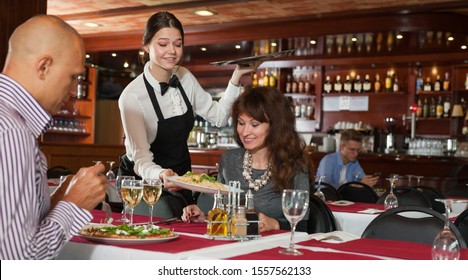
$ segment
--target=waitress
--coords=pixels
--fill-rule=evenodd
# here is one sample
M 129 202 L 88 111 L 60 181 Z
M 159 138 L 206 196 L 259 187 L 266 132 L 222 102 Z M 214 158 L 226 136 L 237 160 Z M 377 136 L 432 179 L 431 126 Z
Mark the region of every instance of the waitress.
M 240 79 L 242 75 L 254 71 L 258 65 L 253 65 L 245 68 L 237 66 L 234 71 L 226 90 L 219 102 L 213 101 L 211 95 L 202 88 L 192 73 L 187 69 L 179 65 L 183 56 L 184 34 L 182 23 L 170 12 L 158 12 L 151 16 L 147 22 L 142 41 L 144 54 L 141 58 L 145 64 L 143 73 L 133 80 L 123 91 L 118 101 L 125 137 L 124 141 L 126 153 L 121 159 L 119 173 L 123 175 L 132 175 L 142 178 L 161 178 L 167 190 L 180 192 L 188 203 L 192 203 L 192 192 L 187 190 L 182 190 L 166 180 L 166 176 L 182 175 L 191 170 L 191 162 L 187 144 L 187 140 L 194 123 L 194 118 L 197 114 L 217 126 L 224 126 L 229 118 L 232 104 L 240 94 Z

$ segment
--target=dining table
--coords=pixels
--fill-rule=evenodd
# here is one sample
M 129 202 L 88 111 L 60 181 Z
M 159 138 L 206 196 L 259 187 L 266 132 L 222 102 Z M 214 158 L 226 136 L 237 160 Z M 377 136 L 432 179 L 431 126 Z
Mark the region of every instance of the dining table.
M 300 256 L 295 256 L 280 254 L 278 250 L 289 246 L 291 232 L 284 230 L 280 230 L 262 233 L 261 237 L 250 240 L 241 241 L 231 240 L 216 240 L 206 235 L 206 223 L 184 223 L 180 219 L 167 224 L 161 223 L 160 226 L 171 228 L 178 236 L 166 242 L 129 244 L 121 244 L 117 242 L 98 242 L 79 236 L 74 236 L 64 247 L 56 259 L 65 260 L 127 260 L 131 259 L 142 260 L 277 260 L 431 260 L 431 245 L 398 241 L 359 238 L 349 233 L 342 231 L 308 234 L 304 232 L 295 232 L 294 239 L 297 248 L 304 254 Z M 105 219 L 105 213 L 100 210 L 92 210 L 93 223 L 98 224 Z M 134 223 L 148 223 L 148 216 L 134 215 Z M 460 259 L 468 261 L 468 249 L 461 249 Z M 120 217 L 121 213 L 113 213 L 114 221 Z M 155 218 L 155 222 L 163 219 Z

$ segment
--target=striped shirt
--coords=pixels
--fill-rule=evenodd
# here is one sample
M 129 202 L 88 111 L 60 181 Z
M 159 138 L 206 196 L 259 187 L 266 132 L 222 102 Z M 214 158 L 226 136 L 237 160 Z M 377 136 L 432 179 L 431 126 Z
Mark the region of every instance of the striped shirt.
M 4 74 L 0 74 L 0 236 L 0 259 L 51 259 L 56 257 L 65 243 L 87 223 L 91 220 L 91 214 L 86 210 L 78 207 L 72 203 L 61 200 L 54 209 L 50 209 L 50 199 L 46 175 L 47 165 L 44 154 L 39 150 L 38 137 L 47 130 L 50 125 L 52 118 L 30 94 L 18 83 Z

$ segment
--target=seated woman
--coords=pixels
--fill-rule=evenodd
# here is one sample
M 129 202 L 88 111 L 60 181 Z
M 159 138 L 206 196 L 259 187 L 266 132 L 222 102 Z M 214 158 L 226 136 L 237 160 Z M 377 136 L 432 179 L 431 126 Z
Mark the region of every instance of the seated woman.
M 245 194 L 250 188 L 254 195 L 254 203 L 255 211 L 259 213 L 259 228 L 260 232 L 283 229 L 288 230 L 290 226 L 282 211 L 281 200 L 283 189 L 299 189 L 310 190 L 314 167 L 305 153 L 305 143 L 295 129 L 295 118 L 292 111 L 290 102 L 273 87 L 257 87 L 246 90 L 235 102 L 232 111 L 232 115 L 235 138 L 240 148 L 225 151 L 221 157 L 218 175 L 218 180 L 226 185 L 230 181 L 239 181 Z M 204 209 L 205 213 L 196 205 L 190 205 L 184 208 L 182 218 L 186 222 L 196 221 L 201 222 L 206 220 L 206 212 L 211 209 Z M 306 231 L 308 213 L 301 222 L 295 228 L 300 231 Z M 209 199 L 213 200 L 213 195 L 201 194 L 198 201 Z

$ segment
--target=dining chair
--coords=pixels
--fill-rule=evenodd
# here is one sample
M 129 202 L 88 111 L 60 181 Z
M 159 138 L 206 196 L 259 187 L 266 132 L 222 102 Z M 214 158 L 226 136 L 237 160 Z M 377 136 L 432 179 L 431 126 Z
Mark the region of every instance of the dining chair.
M 323 232 L 323 233 L 327 232 L 336 231 L 337 229 L 335 218 L 332 212 L 325 203 L 325 202 L 313 194 L 313 192 L 310 192 L 309 209 L 309 215 L 307 223 L 307 233 L 311 234 L 312 233 Z
M 72 173 L 67 167 L 59 165 L 52 167 L 47 170 L 47 177 L 48 179 L 53 178 L 60 178 L 61 176 L 68 175 L 72 174 Z
M 392 190 L 398 200 L 398 206 L 419 206 L 428 208 L 432 208 L 432 204 L 429 199 L 424 196 L 421 192 L 411 187 L 396 187 Z M 379 204 L 384 204 L 385 199 L 391 190 L 387 190 L 378 200 L 376 203 Z
M 160 198 L 154 205 L 153 210 L 153 216 L 155 217 L 164 218 L 181 217 L 183 212 L 183 208 L 188 205 L 185 199 L 182 195 L 177 192 L 170 192 L 163 188 Z M 149 207 L 142 199 L 139 204 L 135 206 L 134 210 L 134 214 L 143 215 L 149 216 Z
M 463 237 L 466 243 L 468 243 L 468 208 L 467 208 L 458 216 L 454 223 L 454 224 L 458 229 Z
M 446 197 L 439 191 L 436 188 L 428 186 L 414 186 L 411 188 L 413 188 L 422 193 L 431 203 L 432 209 L 433 209 L 440 213 L 445 214 L 445 207 L 443 203 L 435 200 L 436 199 L 445 199 Z
M 432 244 L 437 234 L 442 231 L 445 221 L 445 216 L 434 210 L 426 207 L 414 206 L 403 206 L 387 210 L 376 217 L 365 229 L 361 237 L 386 240 L 393 240 L 413 242 L 427 244 Z M 457 238 L 461 247 L 466 249 L 466 243 L 457 227 L 452 223 L 450 223 L 450 228 Z
M 370 186 L 364 183 L 356 181 L 351 181 L 353 182 L 348 182 L 342 185 L 338 188 L 338 192 L 343 200 L 347 200 L 355 202 L 374 203 L 378 200 L 378 196 L 374 189 Z
M 342 199 L 340 194 L 339 194 L 337 189 L 332 185 L 328 183 L 324 182 L 321 182 L 321 191 L 324 193 L 325 197 L 326 200 L 337 201 Z M 316 190 L 318 186 L 318 182 L 315 182 L 315 188 Z

